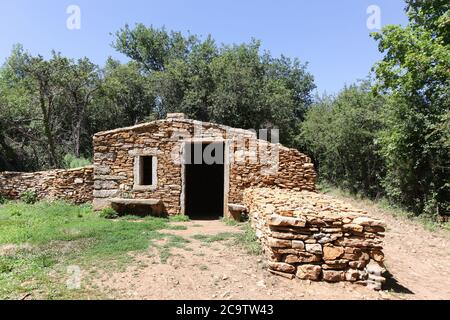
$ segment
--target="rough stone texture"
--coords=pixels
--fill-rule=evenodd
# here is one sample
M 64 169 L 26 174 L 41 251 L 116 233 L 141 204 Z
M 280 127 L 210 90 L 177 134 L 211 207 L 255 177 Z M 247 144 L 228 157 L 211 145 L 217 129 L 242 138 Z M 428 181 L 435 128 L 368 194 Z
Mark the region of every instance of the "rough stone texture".
M 341 201 L 325 195 L 307 191 L 298 192 L 289 190 L 262 188 L 250 188 L 244 191 L 244 204 L 248 207 L 250 219 L 258 237 L 262 241 L 263 248 L 269 262 L 269 269 L 274 269 L 278 275 L 285 270 L 289 270 L 289 274 L 295 273 L 297 277 L 303 280 L 321 280 L 331 282 L 348 281 L 362 284 L 374 289 L 380 289 L 385 280 L 383 274 L 385 270 L 383 264 L 382 240 L 385 227 L 384 222 L 370 218 L 366 212 L 353 208 Z M 291 265 L 294 269 L 288 268 L 286 264 Z M 280 265 L 284 268 L 273 268 Z
M 225 212 L 228 204 L 242 204 L 244 190 L 251 186 L 314 191 L 316 175 L 310 158 L 296 150 L 259 140 L 254 132 L 225 126 L 186 119 L 180 116 L 171 116 L 166 119 L 121 129 L 97 133 L 94 137 L 94 170 L 95 174 L 94 209 L 100 209 L 109 205 L 108 198 L 159 199 L 163 202 L 166 213 L 170 215 L 183 213 L 183 166 L 181 162 L 184 142 L 225 142 L 225 173 L 226 177 L 225 200 Z M 136 188 L 134 184 L 134 167 L 135 157 L 141 155 L 149 155 L 157 157 L 157 184 L 154 189 Z
M 93 166 L 66 170 L 53 170 L 29 173 L 11 172 L 0 172 L 0 194 L 9 199 L 15 200 L 20 199 L 21 195 L 26 191 L 32 191 L 36 193 L 39 199 L 49 199 L 47 200 L 61 199 L 78 204 L 92 201 L 93 197 L 92 194 L 94 185 L 93 178 Z
M 311 280 L 316 281 L 320 280 L 321 276 L 322 269 L 320 266 L 316 265 L 311 265 L 306 264 L 298 266 L 296 275 L 299 279 L 304 280 Z

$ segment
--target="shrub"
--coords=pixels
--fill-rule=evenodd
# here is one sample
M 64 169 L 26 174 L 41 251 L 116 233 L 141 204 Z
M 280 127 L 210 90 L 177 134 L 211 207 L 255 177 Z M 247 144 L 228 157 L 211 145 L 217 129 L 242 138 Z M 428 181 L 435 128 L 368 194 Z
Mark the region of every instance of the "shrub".
M 12 272 L 14 269 L 14 261 L 9 257 L 4 257 L 0 256 L 0 274 L 4 274 Z
M 16 208 L 10 211 L 10 215 L 14 217 L 15 216 L 19 217 L 23 214 Z
M 88 159 L 81 157 L 79 157 L 79 158 L 74 155 L 70 153 L 65 155 L 63 160 L 64 166 L 67 169 L 78 168 L 87 166 L 91 164 L 91 161 Z
M 104 208 L 100 213 L 100 217 L 107 219 L 114 219 L 118 217 L 118 213 L 112 208 L 108 207 L 109 208 Z
M 0 205 L 5 204 L 7 200 L 6 199 L 4 196 L 0 194 Z
M 28 190 L 24 192 L 23 192 L 21 196 L 21 200 L 27 204 L 35 204 L 38 200 L 38 196 L 35 191 Z

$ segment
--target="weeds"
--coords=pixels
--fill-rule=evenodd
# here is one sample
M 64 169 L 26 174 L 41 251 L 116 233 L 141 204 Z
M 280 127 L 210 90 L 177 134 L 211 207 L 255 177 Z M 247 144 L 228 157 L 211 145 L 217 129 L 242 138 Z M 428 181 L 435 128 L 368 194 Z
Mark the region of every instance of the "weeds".
M 101 218 L 109 219 L 113 219 L 118 218 L 118 213 L 112 208 L 108 207 L 103 209 L 102 209 L 99 214 Z
M 238 224 L 240 223 L 235 220 L 230 218 L 224 217 L 222 220 L 223 223 L 228 226 L 235 226 L 240 225 Z
M 21 196 L 21 200 L 25 203 L 28 204 L 35 204 L 38 200 L 38 195 L 33 191 L 28 190 L 24 192 L 23 192 Z

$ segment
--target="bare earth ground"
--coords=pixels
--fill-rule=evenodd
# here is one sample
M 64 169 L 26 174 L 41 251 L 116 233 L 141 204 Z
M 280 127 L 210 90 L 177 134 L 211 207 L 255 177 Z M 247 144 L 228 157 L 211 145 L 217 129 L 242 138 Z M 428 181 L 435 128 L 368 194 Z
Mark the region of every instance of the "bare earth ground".
M 376 292 L 361 286 L 348 283 L 331 284 L 287 279 L 272 275 L 266 270 L 263 257 L 250 255 L 243 250 L 224 241 L 207 243 L 191 238 L 195 234 L 214 235 L 225 232 L 241 232 L 240 228 L 227 226 L 222 221 L 196 221 L 177 223 L 186 226 L 188 230 L 172 230 L 165 232 L 177 235 L 189 240 L 185 248 L 171 248 L 172 255 L 165 262 L 161 262 L 157 249 L 149 249 L 146 253 L 135 256 L 134 262 L 124 271 L 114 273 L 104 272 L 92 282 L 92 286 L 107 296 L 116 299 L 278 299 L 308 299 L 312 300 L 327 299 L 450 299 L 450 237 L 448 232 L 430 232 L 417 223 L 394 217 L 372 205 L 363 206 L 359 202 L 354 204 L 367 210 L 373 217 L 384 219 L 388 225 L 384 248 L 386 256 L 386 265 L 392 276 L 388 281 L 386 291 Z

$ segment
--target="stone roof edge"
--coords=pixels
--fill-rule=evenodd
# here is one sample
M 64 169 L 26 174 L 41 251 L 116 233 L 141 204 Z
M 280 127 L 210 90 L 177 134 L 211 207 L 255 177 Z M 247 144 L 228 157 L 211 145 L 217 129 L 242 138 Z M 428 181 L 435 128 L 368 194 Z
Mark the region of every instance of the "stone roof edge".
M 98 132 L 93 135 L 95 136 L 99 136 L 118 133 L 122 132 L 131 131 L 144 128 L 160 123 L 171 122 L 175 123 L 177 122 L 184 123 L 188 123 L 196 125 L 211 126 L 226 130 L 240 131 L 244 134 L 254 135 L 254 133 L 248 130 L 244 129 L 236 128 L 228 126 L 210 122 L 204 122 L 196 120 L 190 119 L 175 119 L 169 118 L 171 119 L 161 119 L 126 127 L 118 128 L 110 130 Z
M 272 143 L 258 138 L 256 134 L 249 130 L 240 128 L 236 128 L 229 126 L 224 125 L 210 122 L 205 122 L 197 120 L 189 119 L 184 119 L 170 118 L 168 119 L 162 119 L 126 127 L 119 128 L 111 130 L 99 132 L 94 134 L 94 138 L 96 137 L 124 132 L 136 130 L 141 129 L 162 123 L 170 122 L 175 123 L 187 123 L 195 125 L 212 126 L 220 129 L 233 131 L 233 132 L 251 136 L 256 139 L 266 142 L 270 144 L 276 145 L 282 149 L 289 150 L 296 150 L 302 154 L 306 155 L 300 151 L 296 149 L 287 147 L 279 143 Z

